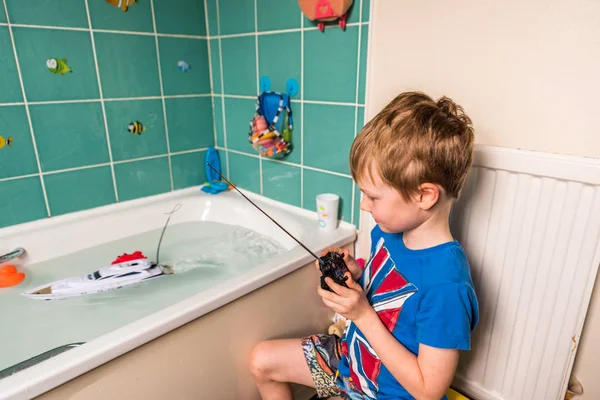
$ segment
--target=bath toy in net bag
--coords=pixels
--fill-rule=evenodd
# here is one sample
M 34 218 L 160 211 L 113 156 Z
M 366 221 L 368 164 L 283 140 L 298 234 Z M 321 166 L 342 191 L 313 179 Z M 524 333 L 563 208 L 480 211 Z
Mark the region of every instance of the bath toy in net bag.
M 263 91 L 258 97 L 256 105 L 256 111 L 254 116 L 250 123 L 249 141 L 257 152 L 265 157 L 279 159 L 284 157 L 292 151 L 291 136 L 293 129 L 292 111 L 290 105 L 290 97 L 286 94 L 270 91 Z

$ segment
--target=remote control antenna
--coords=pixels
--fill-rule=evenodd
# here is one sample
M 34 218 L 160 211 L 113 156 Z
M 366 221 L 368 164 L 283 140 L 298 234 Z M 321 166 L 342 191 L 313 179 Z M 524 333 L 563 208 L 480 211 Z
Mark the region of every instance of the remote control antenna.
M 253 205 L 266 216 L 286 233 L 315 258 L 321 263 L 324 262 L 314 253 L 303 244 L 284 228 L 278 223 L 259 207 L 246 196 L 233 184 L 223 176 L 223 175 L 207 162 L 206 164 L 212 169 L 225 181 L 230 185 L 248 201 Z

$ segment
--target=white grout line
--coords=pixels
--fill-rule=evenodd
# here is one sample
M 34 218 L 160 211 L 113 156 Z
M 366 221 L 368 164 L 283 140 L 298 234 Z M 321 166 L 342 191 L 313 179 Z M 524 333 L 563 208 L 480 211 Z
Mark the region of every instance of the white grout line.
M 225 102 L 225 98 L 222 94 L 224 93 L 224 82 L 225 78 L 223 72 L 223 67 L 222 46 L 220 32 L 220 13 L 219 0 L 216 0 L 217 26 L 217 35 L 219 51 L 220 72 L 221 80 L 221 92 L 222 114 L 223 130 L 225 151 L 226 169 L 226 175 L 229 180 L 230 176 L 229 159 L 227 148 L 228 148 L 227 138 L 227 134 Z
M 2 182 L 20 179 L 24 179 L 32 177 L 40 177 L 40 174 L 38 173 L 36 174 L 32 174 L 17 176 L 4 178 L 0 178 L 0 182 Z
M 169 138 L 169 133 L 165 100 L 164 93 L 162 77 L 160 55 L 158 37 L 156 28 L 156 24 L 154 6 L 154 0 L 150 0 L 153 28 L 155 39 L 156 50 L 157 56 L 158 74 L 159 80 L 160 92 L 162 104 L 165 129 L 165 137 L 167 149 L 168 159 L 168 165 L 169 171 L 171 192 L 174 190 L 173 176 L 172 169 L 171 156 Z
M 110 163 L 104 163 L 89 165 L 79 167 L 67 168 L 59 170 L 58 170 L 49 171 L 41 173 L 45 176 L 48 175 L 52 175 L 54 174 L 71 172 L 83 170 L 96 168 L 101 167 L 110 166 L 113 164 L 109 162 Z
M 300 167 L 300 182 L 301 186 L 300 191 L 300 204 L 301 208 L 304 208 L 304 137 L 304 35 L 304 14 L 300 11 L 301 25 L 301 54 L 300 89 Z
M 150 96 L 115 98 L 104 98 L 101 100 L 105 102 L 126 101 L 149 100 L 159 100 L 163 98 L 167 99 L 172 98 L 192 98 L 211 97 L 211 94 L 184 94 L 182 95 L 176 95 L 154 96 Z M 65 100 L 42 101 L 32 102 L 28 102 L 29 105 L 63 104 L 84 103 L 99 102 L 101 101 L 100 97 L 95 99 L 87 99 Z M 24 105 L 24 102 L 16 103 L 0 103 L 0 107 L 7 106 Z
M 292 100 L 293 103 L 318 104 L 325 105 L 329 105 L 346 106 L 351 107 L 362 106 L 363 104 L 352 103 L 346 102 L 335 102 L 323 101 L 307 100 L 301 99 L 299 100 Z M 217 94 L 214 96 L 222 96 L 228 98 L 247 99 L 256 100 L 256 96 L 241 95 L 221 94 Z
M 43 172 L 41 174 L 43 176 L 61 173 L 70 172 L 101 167 L 110 166 L 111 162 L 107 163 L 103 163 L 83 166 Z M 112 164 L 117 165 L 120 164 L 124 164 L 141 161 L 169 157 L 168 153 L 141 157 L 130 159 L 117 161 L 113 161 Z M 170 157 L 174 156 L 195 153 L 197 153 L 208 150 L 208 148 L 197 148 L 199 149 L 186 150 L 170 153 Z M 40 176 L 40 174 L 29 174 L 25 175 L 5 178 L 0 179 L 0 182 L 21 179 L 32 177 Z
M 94 33 L 103 33 L 120 34 L 144 36 L 152 36 L 180 38 L 195 39 L 208 39 L 208 36 L 178 34 L 159 33 L 136 31 L 101 29 L 91 29 L 91 20 L 88 17 L 88 23 L 90 28 L 72 27 L 54 26 L 23 24 L 10 24 L 14 27 L 36 29 L 60 30 L 67 31 L 80 31 L 87 32 L 91 30 Z M 8 25 L 4 23 L 0 23 L 0 25 Z
M 259 81 L 260 77 L 259 70 L 259 57 L 258 34 L 258 28 L 257 13 L 258 15 L 257 6 L 257 0 L 254 0 L 254 23 L 255 45 L 255 57 L 256 79 L 256 90 L 257 94 L 260 94 L 260 86 Z M 260 194 L 263 195 L 263 158 L 259 153 L 259 172 Z
M 273 162 L 309 170 L 328 174 L 342 177 L 352 179 L 351 175 L 323 169 L 312 167 L 291 162 L 277 159 L 272 159 L 271 162 Z M 258 154 L 249 153 L 237 150 L 219 147 L 220 149 L 236 154 L 247 156 L 253 158 L 259 158 Z
M 362 24 L 358 26 L 357 64 L 356 68 L 356 72 L 355 103 L 356 103 L 354 119 L 354 130 L 353 137 L 355 138 L 357 134 L 358 124 L 359 95 L 360 75 L 361 51 L 361 44 Z M 356 184 L 353 178 L 352 182 L 351 207 L 351 219 L 350 223 L 354 224 L 355 216 L 355 208 L 356 196 L 355 194 Z M 363 22 L 362 21 L 362 14 L 363 4 L 364 0 L 362 0 L 357 4 L 360 4 L 359 15 L 359 21 Z M 358 223 L 354 225 L 358 227 Z
M 211 102 L 211 107 L 213 123 L 213 143 L 215 147 L 217 144 L 217 133 L 216 122 L 215 107 L 214 90 L 213 81 L 212 58 L 214 56 L 211 52 L 211 42 L 207 39 L 206 41 L 207 47 L 209 74 L 209 82 Z M 204 0 L 205 25 L 206 29 L 206 34 L 208 38 L 210 31 L 210 22 L 208 16 L 208 10 L 207 1 L 209 0 Z
M 256 33 L 260 36 L 265 35 L 269 35 L 283 33 L 289 33 L 305 31 L 316 31 L 320 28 L 316 27 L 311 27 L 307 28 L 305 27 L 301 27 L 303 28 L 287 29 L 280 30 L 262 31 Z M 247 32 L 245 33 L 231 34 L 219 36 L 217 37 L 224 39 L 240 37 L 246 37 L 256 35 L 252 32 Z M 360 22 L 353 23 L 347 24 L 347 27 L 356 26 L 367 24 Z M 340 28 L 336 25 L 329 26 L 325 26 L 325 29 L 335 29 Z M 209 35 L 209 39 L 215 37 Z
M 20 64 L 15 44 L 14 37 L 6 4 L 6 0 L 2 1 L 7 23 L 8 29 L 14 55 L 16 67 L 20 85 L 27 118 L 35 156 L 38 170 L 37 176 L 39 176 L 48 217 L 52 216 L 51 215 L 45 184 L 42 174 L 42 169 L 33 128 L 30 112 L 20 68 Z
M 113 158 L 106 112 L 105 105 L 103 99 L 103 90 L 101 82 L 100 73 L 96 51 L 94 35 L 92 31 L 91 16 L 89 9 L 88 0 L 85 0 L 85 4 L 89 28 L 88 30 L 90 34 L 93 55 L 95 66 L 100 99 L 100 102 L 102 111 L 104 127 L 106 138 L 109 158 L 109 162 L 113 184 L 113 188 L 116 202 L 120 201 L 119 200 Z

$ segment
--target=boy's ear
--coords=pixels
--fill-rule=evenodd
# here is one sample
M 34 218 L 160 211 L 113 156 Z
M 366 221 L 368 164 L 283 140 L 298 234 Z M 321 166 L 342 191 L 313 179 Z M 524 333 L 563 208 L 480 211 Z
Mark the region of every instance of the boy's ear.
M 438 186 L 434 184 L 430 183 L 423 183 L 418 188 L 418 201 L 420 208 L 426 211 L 431 209 L 438 201 L 440 196 L 440 190 Z

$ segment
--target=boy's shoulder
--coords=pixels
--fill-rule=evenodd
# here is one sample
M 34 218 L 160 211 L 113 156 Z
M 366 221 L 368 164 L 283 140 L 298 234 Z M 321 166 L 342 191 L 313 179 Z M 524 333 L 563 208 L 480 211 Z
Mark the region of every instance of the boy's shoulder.
M 418 269 L 420 279 L 421 289 L 444 284 L 462 284 L 473 285 L 470 273 L 470 266 L 465 252 L 461 244 L 456 240 L 421 250 L 411 250 L 406 247 L 402 239 L 402 233 L 385 233 L 376 225 L 371 231 L 372 247 L 372 258 L 384 246 L 399 270 L 404 273 L 408 267 Z

